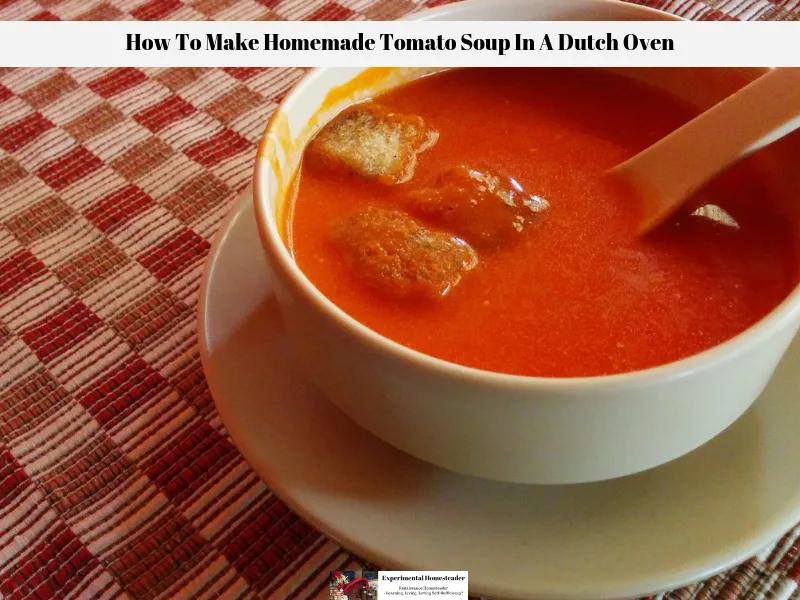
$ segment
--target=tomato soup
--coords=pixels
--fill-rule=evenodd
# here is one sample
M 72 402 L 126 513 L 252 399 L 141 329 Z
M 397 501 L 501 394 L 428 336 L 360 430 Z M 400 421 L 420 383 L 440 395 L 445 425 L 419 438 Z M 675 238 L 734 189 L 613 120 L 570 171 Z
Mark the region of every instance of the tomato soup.
M 682 212 L 649 236 L 637 237 L 638 204 L 609 185 L 604 173 L 694 117 L 696 111 L 667 94 L 605 71 L 590 69 L 497 69 L 458 69 L 429 76 L 372 99 L 360 112 L 350 112 L 319 133 L 309 146 L 295 184 L 295 195 L 286 226 L 286 241 L 299 268 L 322 293 L 352 317 L 391 340 L 434 357 L 488 371 L 542 377 L 600 376 L 654 367 L 698 353 L 739 334 L 771 311 L 792 291 L 798 280 L 796 233 L 759 175 L 757 160 L 744 161 L 715 180 Z

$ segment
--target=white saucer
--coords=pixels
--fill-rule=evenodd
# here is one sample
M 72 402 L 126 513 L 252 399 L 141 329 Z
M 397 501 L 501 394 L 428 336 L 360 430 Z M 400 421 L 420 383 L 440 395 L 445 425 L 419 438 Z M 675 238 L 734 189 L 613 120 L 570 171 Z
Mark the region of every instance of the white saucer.
M 403 569 L 469 570 L 471 593 L 497 598 L 582 599 L 635 597 L 682 586 L 749 558 L 800 521 L 800 368 L 800 343 L 796 340 L 764 395 L 742 419 L 703 448 L 661 468 L 619 480 L 571 486 L 528 486 L 490 482 L 444 471 L 401 453 L 365 433 L 328 402 L 299 371 L 283 331 L 267 275 L 248 191 L 223 225 L 211 251 L 201 290 L 199 319 L 202 360 L 219 413 L 235 443 L 267 485 L 307 521 L 358 554 L 382 566 Z

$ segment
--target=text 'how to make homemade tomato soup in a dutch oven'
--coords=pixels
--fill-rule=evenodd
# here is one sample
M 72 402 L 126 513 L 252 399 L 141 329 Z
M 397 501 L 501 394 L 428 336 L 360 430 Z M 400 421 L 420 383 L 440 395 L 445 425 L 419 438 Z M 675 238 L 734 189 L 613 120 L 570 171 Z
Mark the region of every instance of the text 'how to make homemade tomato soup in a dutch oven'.
M 664 92 L 604 71 L 588 69 L 464 69 L 436 73 L 347 108 L 319 131 L 306 148 L 286 229 L 289 248 L 300 269 L 325 296 L 359 322 L 388 338 L 422 353 L 461 365 L 501 373 L 546 377 L 598 376 L 650 368 L 696 354 L 741 333 L 776 307 L 798 282 L 797 234 L 753 159 L 742 161 L 708 186 L 680 213 L 649 236 L 637 236 L 639 206 L 610 185 L 603 174 L 696 116 L 696 110 Z

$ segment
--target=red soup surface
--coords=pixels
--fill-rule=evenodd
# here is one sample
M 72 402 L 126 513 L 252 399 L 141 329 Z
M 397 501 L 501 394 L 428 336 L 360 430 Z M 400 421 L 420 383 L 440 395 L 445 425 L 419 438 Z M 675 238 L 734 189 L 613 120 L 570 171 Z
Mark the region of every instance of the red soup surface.
M 349 315 L 387 338 L 434 357 L 488 371 L 541 377 L 577 377 L 619 373 L 654 367 L 698 353 L 735 336 L 767 314 L 789 294 L 798 281 L 796 234 L 757 172 L 757 161 L 743 161 L 699 194 L 689 208 L 648 237 L 636 237 L 637 204 L 610 189 L 602 174 L 691 119 L 697 111 L 665 93 L 597 69 L 460 69 L 429 76 L 371 100 L 373 110 L 344 122 L 330 139 L 318 136 L 317 160 L 309 150 L 296 182 L 296 197 L 286 225 L 287 243 L 299 267 L 320 291 Z M 416 147 L 416 160 L 400 160 L 392 147 L 382 153 L 381 144 L 389 140 Z M 376 128 L 346 140 L 360 126 Z

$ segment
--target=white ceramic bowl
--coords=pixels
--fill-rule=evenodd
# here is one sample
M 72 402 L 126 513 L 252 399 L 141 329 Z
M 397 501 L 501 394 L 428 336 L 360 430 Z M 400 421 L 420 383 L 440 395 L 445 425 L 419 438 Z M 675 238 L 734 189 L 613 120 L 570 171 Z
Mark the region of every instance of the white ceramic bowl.
M 320 126 L 349 103 L 380 92 L 421 75 L 421 70 L 401 69 L 366 70 L 339 68 L 314 70 L 286 97 L 268 125 L 256 162 L 254 178 L 255 209 L 260 234 L 272 272 L 277 298 L 289 333 L 310 376 L 342 411 L 380 439 L 414 456 L 448 469 L 485 478 L 524 483 L 556 484 L 586 482 L 623 476 L 666 463 L 704 444 L 734 422 L 758 397 L 800 325 L 800 294 L 797 290 L 766 318 L 736 338 L 703 353 L 665 366 L 616 376 L 569 379 L 528 378 L 480 371 L 441 361 L 406 348 L 375 333 L 343 312 L 314 288 L 293 261 L 280 236 L 278 224 L 284 213 L 287 193 L 305 144 Z M 600 20 L 675 19 L 660 12 L 609 0 L 473 0 L 418 14 L 415 18 L 455 20 Z M 676 93 L 703 109 L 759 75 L 760 70 L 644 69 L 628 73 Z

